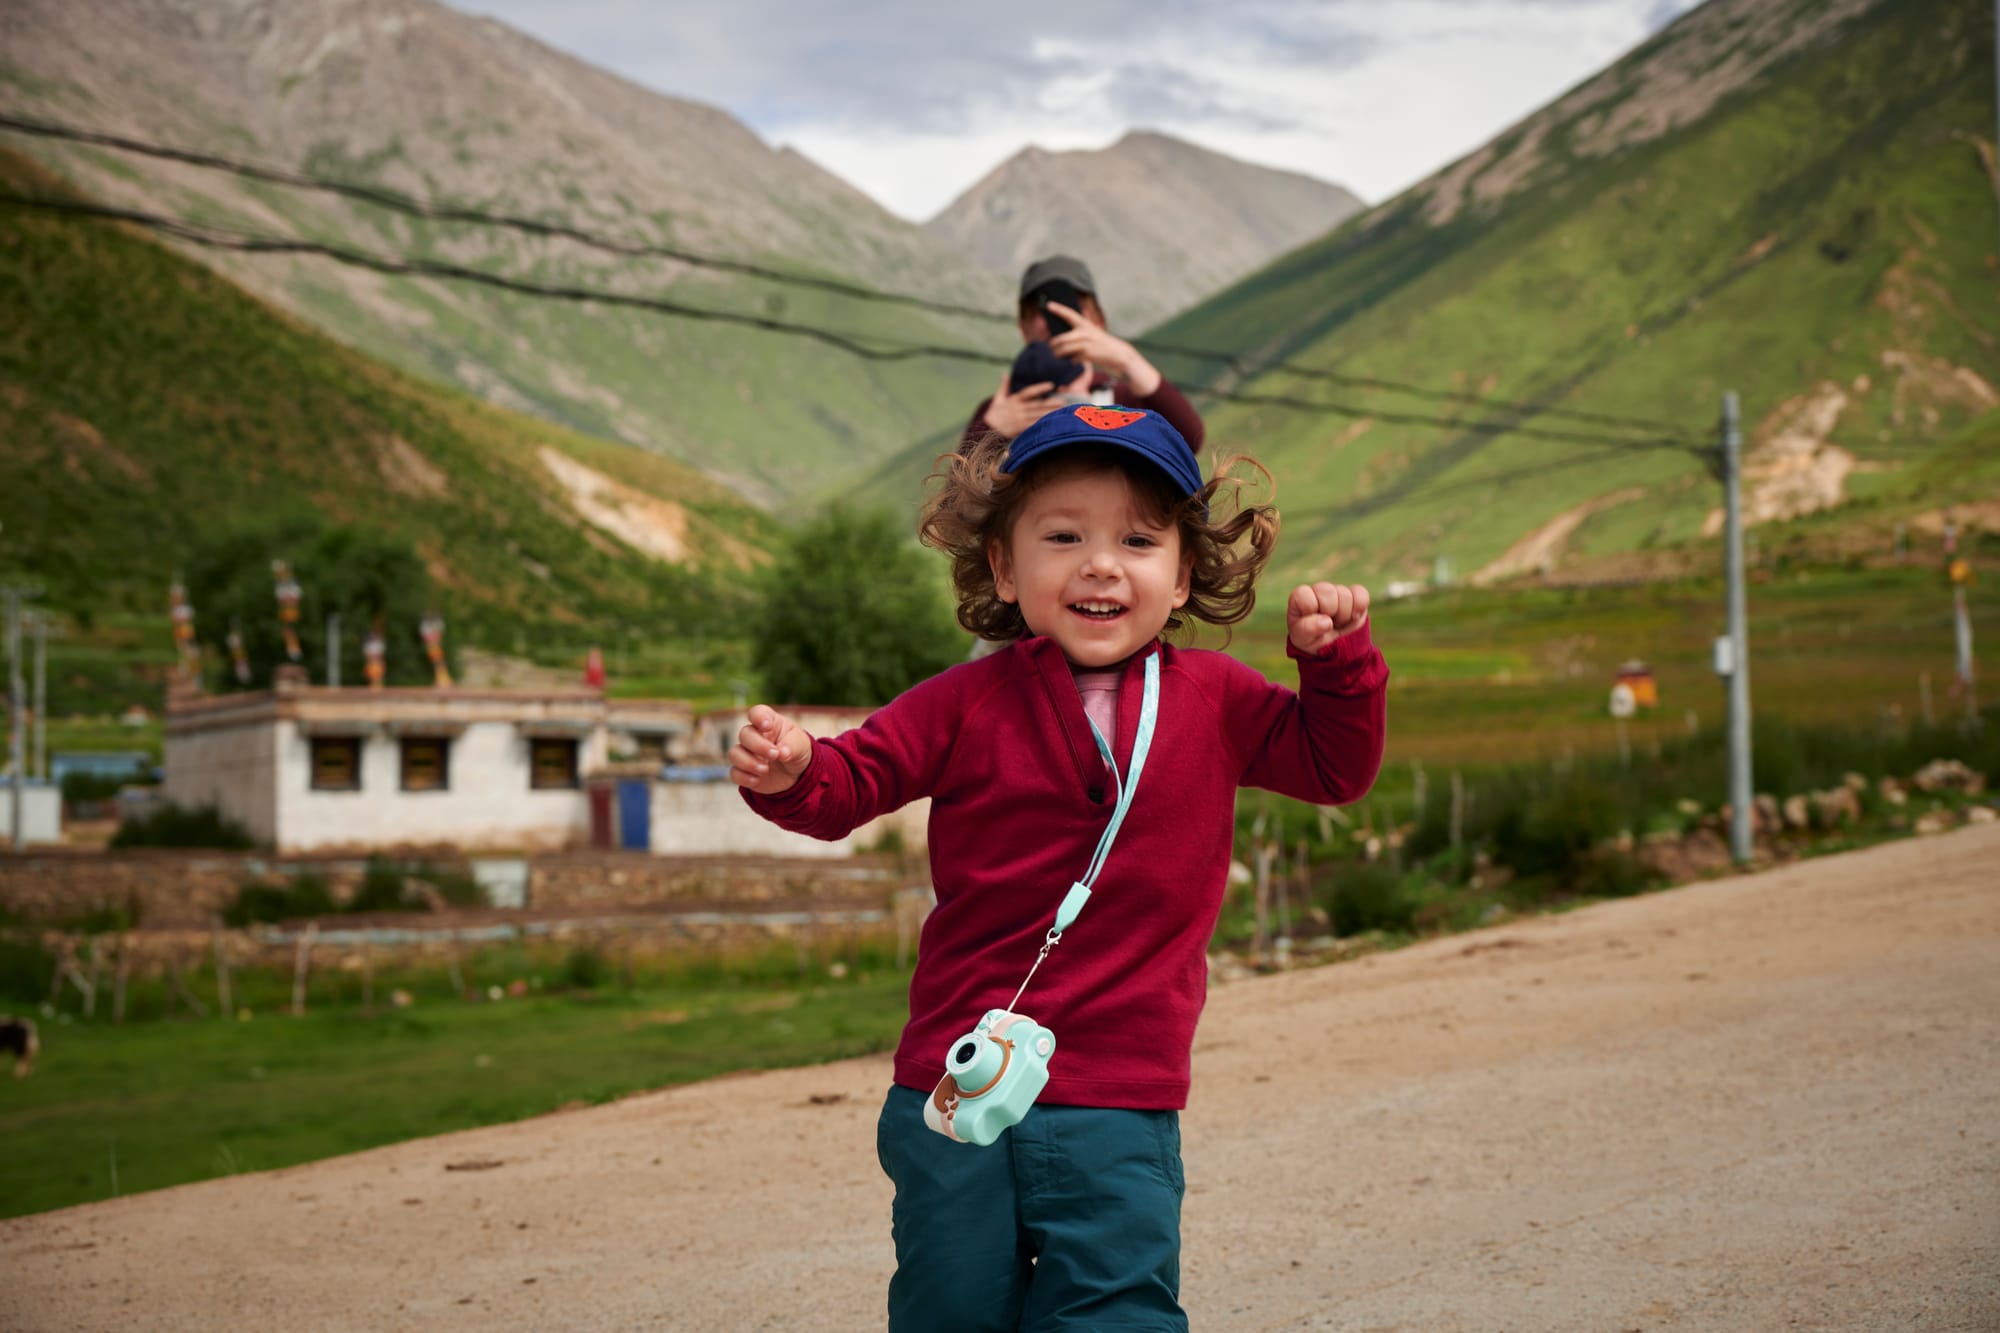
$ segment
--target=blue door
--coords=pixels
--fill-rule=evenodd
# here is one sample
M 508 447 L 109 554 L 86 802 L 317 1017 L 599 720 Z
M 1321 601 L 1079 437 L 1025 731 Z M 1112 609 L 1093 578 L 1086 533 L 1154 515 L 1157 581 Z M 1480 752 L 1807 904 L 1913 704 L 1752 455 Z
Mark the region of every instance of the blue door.
M 646 851 L 650 849 L 649 828 L 650 796 L 650 782 L 642 779 L 621 779 L 618 783 L 618 812 L 619 846 L 625 849 Z

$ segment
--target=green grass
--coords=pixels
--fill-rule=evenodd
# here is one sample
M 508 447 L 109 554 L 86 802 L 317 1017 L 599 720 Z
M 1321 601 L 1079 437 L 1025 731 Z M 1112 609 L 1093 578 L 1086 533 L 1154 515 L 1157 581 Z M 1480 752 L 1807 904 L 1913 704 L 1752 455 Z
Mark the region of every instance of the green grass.
M 377 984 L 378 1013 L 360 1013 L 354 976 L 318 981 L 309 1013 L 291 1018 L 270 984 L 253 1018 L 128 1022 L 42 1020 L 44 1052 L 31 1079 L 0 1078 L 0 1127 L 11 1147 L 0 1173 L 0 1215 L 20 1215 L 246 1171 L 264 1170 L 454 1130 L 504 1122 L 739 1070 L 810 1064 L 889 1048 L 906 1018 L 907 975 L 885 966 L 844 980 L 711 982 L 472 1002 L 425 993 L 407 1010 L 387 1007 L 388 980 Z M 327 998 L 329 984 L 341 987 L 337 1009 Z
M 1581 589 L 1451 590 L 1374 606 L 1372 634 L 1391 667 L 1388 752 L 1390 763 L 1477 764 L 1610 750 L 1618 737 L 1606 705 L 1617 667 L 1629 658 L 1647 661 L 1660 684 L 1660 706 L 1629 723 L 1630 742 L 1641 749 L 1687 735 L 1690 712 L 1699 733 L 1718 731 L 1726 720 L 1725 690 L 1710 668 L 1711 641 L 1724 625 L 1723 591 L 1718 578 L 1646 585 Z M 1753 716 L 1804 725 L 1874 727 L 1892 707 L 1907 724 L 1921 720 L 1920 677 L 1930 676 L 1934 716 L 1946 716 L 1954 663 L 1951 593 L 1935 569 L 1914 565 L 1873 569 L 1809 566 L 1757 570 L 1748 598 Z M 1231 651 L 1282 682 L 1296 674 L 1284 657 L 1282 581 L 1271 581 L 1253 619 L 1236 633 Z M 1976 645 L 2000 641 L 2000 585 L 1975 584 L 1970 604 Z

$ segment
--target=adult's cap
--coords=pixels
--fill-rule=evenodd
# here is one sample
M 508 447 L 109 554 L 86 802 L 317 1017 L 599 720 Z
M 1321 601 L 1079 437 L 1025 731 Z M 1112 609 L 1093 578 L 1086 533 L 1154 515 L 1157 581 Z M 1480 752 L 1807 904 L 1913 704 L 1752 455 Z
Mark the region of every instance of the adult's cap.
M 1090 444 L 1128 449 L 1162 469 L 1184 497 L 1196 494 L 1203 486 L 1199 464 L 1182 435 L 1160 415 L 1149 410 L 1084 404 L 1059 409 L 1043 416 L 1014 438 L 1002 469 L 1011 474 L 1068 446 Z
M 1052 282 L 1066 283 L 1080 293 L 1096 295 L 1097 290 L 1093 277 L 1084 262 L 1069 256 L 1057 255 L 1035 261 L 1024 271 L 1021 281 L 1020 297 L 1025 299 Z

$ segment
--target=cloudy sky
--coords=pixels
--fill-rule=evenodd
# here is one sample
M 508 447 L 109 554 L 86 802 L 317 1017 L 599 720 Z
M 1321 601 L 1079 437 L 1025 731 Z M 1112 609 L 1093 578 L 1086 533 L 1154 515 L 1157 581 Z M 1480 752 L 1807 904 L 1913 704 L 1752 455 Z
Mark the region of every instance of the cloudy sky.
M 1600 68 L 1690 8 L 1695 0 L 1163 0 L 1084 3 L 888 0 L 860 3 L 739 0 L 725 6 L 669 0 L 449 0 L 458 9 L 496 17 L 548 43 L 658 91 L 723 107 L 774 145 L 795 147 L 906 218 L 923 221 L 1023 146 L 1100 149 L 1134 128 L 1158 130 L 1252 162 L 1296 170 L 1346 185 L 1373 203 L 1409 186 Z

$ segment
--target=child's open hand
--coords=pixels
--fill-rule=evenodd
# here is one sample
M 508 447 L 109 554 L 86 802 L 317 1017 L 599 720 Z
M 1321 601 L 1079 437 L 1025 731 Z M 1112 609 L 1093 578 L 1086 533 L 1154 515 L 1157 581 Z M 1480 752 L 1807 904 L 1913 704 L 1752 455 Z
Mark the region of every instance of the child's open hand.
M 792 720 L 768 706 L 759 704 L 748 711 L 748 724 L 741 728 L 737 743 L 729 752 L 729 778 L 737 785 L 765 795 L 779 794 L 791 788 L 810 762 L 812 742 L 810 736 Z
M 1321 582 L 1296 587 L 1290 595 L 1287 608 L 1288 635 L 1291 642 L 1302 654 L 1317 654 L 1338 638 L 1360 627 L 1367 620 L 1370 597 L 1368 590 L 1360 585 L 1346 586 Z

